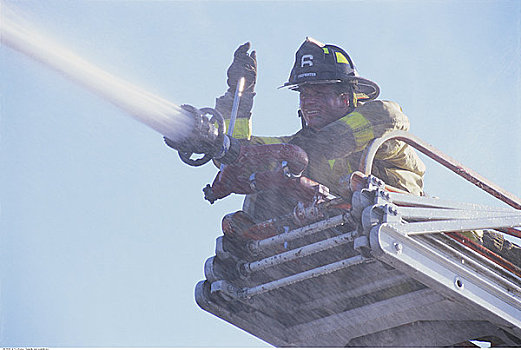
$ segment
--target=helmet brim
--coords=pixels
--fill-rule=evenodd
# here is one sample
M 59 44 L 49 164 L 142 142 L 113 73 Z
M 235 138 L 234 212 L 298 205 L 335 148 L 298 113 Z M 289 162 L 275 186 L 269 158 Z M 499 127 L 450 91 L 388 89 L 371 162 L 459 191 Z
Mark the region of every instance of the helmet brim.
M 336 79 L 338 80 L 326 80 L 312 81 L 308 81 L 296 84 L 292 84 L 288 82 L 287 82 L 283 85 L 277 88 L 279 88 L 279 89 L 283 88 L 287 88 L 291 90 L 298 91 L 299 87 L 302 86 L 309 85 L 328 84 L 339 83 L 343 81 Z
M 376 99 L 380 93 L 380 89 L 378 85 L 374 82 L 370 80 L 356 76 L 358 77 L 353 77 L 347 80 L 330 80 L 308 81 L 302 83 L 296 84 L 292 84 L 288 82 L 278 88 L 287 88 L 291 90 L 297 91 L 300 86 L 308 85 L 325 84 L 339 83 L 344 82 L 348 82 L 355 86 L 354 91 L 356 94 L 357 100 L 361 102 L 365 102 Z

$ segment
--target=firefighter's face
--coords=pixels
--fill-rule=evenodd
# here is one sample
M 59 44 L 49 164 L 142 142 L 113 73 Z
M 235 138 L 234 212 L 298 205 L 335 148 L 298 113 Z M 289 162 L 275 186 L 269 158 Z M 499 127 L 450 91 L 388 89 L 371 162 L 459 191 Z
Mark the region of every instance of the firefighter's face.
M 308 85 L 304 85 L 299 88 L 300 96 L 300 106 L 304 119 L 309 127 L 315 130 L 319 130 L 330 123 L 346 115 L 349 111 L 349 99 L 347 93 L 339 93 L 333 84 L 312 84 Z

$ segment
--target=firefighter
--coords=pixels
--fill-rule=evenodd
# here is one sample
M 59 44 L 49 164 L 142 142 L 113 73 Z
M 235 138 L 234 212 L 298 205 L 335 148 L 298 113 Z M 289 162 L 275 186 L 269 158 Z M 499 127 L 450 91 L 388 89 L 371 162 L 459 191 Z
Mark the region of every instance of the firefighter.
M 308 37 L 296 53 L 295 62 L 287 82 L 283 86 L 300 93 L 300 108 L 298 113 L 302 120 L 302 129 L 293 135 L 278 137 L 251 136 L 251 111 L 255 94 L 254 90 L 257 74 L 256 51 L 249 53 L 250 43 L 243 44 L 235 51 L 233 61 L 227 72 L 229 90 L 216 100 L 216 109 L 229 119 L 238 80 L 242 77 L 246 78 L 245 89 L 239 107 L 239 114 L 232 136 L 245 143 L 258 144 L 291 143 L 300 146 L 308 153 L 309 164 L 303 175 L 327 186 L 333 194 L 349 199 L 351 195 L 348 182 L 353 171 L 357 170 L 362 151 L 373 139 L 393 130 L 409 130 L 409 120 L 395 102 L 376 100 L 380 91 L 377 84 L 359 76 L 351 58 L 343 49 L 333 45 L 325 45 Z M 426 167 L 411 147 L 401 141 L 391 140 L 384 144 L 377 154 L 371 173 L 388 184 L 416 195 L 423 195 L 423 177 Z M 496 232 L 479 230 L 461 233 L 475 242 L 481 244 L 515 264 L 521 267 L 521 248 L 505 240 L 503 235 Z M 249 201 L 248 208 L 256 207 L 254 216 L 259 219 L 268 219 L 284 211 L 281 207 L 291 208 L 292 203 L 284 203 L 284 199 L 265 188 L 254 201 Z
M 302 129 L 291 136 L 273 137 L 251 136 L 251 111 L 255 94 L 254 90 L 257 73 L 256 51 L 249 53 L 250 43 L 243 44 L 235 51 L 233 61 L 227 72 L 229 90 L 216 100 L 216 108 L 225 118 L 230 116 L 237 82 L 242 77 L 246 78 L 245 89 L 240 103 L 238 116 L 232 137 L 250 144 L 288 143 L 298 145 L 308 153 L 309 164 L 303 175 L 328 187 L 332 193 L 349 199 L 351 194 L 349 188 L 349 179 L 353 171 L 357 170 L 362 152 L 373 139 L 393 130 L 409 130 L 409 122 L 399 105 L 390 101 L 375 100 L 379 94 L 379 86 L 370 80 L 360 77 L 349 55 L 342 49 L 333 45 L 325 45 L 311 38 L 307 38 L 296 53 L 295 62 L 288 80 L 283 86 L 300 93 L 300 108 L 298 113 L 302 120 Z M 411 147 L 401 141 L 392 140 L 384 144 L 377 154 L 372 173 L 387 184 L 417 195 L 423 194 L 423 178 L 425 166 Z

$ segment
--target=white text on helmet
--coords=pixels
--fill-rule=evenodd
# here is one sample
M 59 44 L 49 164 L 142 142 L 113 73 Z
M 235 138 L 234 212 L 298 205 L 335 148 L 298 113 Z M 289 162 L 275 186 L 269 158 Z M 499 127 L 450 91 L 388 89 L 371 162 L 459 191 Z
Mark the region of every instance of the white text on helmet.
M 313 66 L 313 55 L 309 55 L 303 55 L 301 59 L 301 67 L 302 67 L 306 66 L 304 65 Z
M 298 75 L 297 78 L 300 78 L 308 76 L 316 76 L 316 73 L 315 72 L 311 72 L 309 73 L 303 73 Z

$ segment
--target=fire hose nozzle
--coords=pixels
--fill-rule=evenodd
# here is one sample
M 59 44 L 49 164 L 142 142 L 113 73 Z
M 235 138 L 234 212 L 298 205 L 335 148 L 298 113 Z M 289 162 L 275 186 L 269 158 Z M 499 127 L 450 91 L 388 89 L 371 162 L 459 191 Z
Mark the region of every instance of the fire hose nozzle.
M 238 141 L 224 134 L 225 126 L 224 118 L 217 110 L 210 108 L 203 108 L 199 109 L 187 104 L 181 106 L 185 111 L 189 112 L 194 121 L 192 131 L 181 141 L 175 141 L 168 138 L 164 137 L 165 142 L 168 146 L 177 150 L 182 161 L 187 164 L 193 166 L 201 166 L 213 159 L 217 159 L 224 163 L 233 161 L 239 153 L 238 147 L 240 147 Z M 202 158 L 194 159 L 190 158 L 195 154 L 203 154 Z

